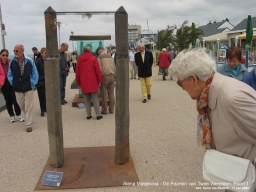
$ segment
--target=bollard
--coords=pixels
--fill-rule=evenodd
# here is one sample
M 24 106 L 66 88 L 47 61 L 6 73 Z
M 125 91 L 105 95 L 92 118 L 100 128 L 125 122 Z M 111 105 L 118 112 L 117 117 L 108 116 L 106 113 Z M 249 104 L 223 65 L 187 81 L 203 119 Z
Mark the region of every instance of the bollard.
M 129 114 L 129 66 L 128 43 L 128 14 L 122 6 L 115 12 L 115 25 L 116 47 L 116 95 L 115 118 L 115 123 L 116 127 L 115 132 L 115 163 L 119 165 L 123 165 L 129 161 L 129 125 L 130 121 Z
M 44 64 L 45 66 L 45 74 L 46 96 L 47 120 L 48 132 L 49 142 L 50 158 L 50 163 L 52 167 L 57 168 L 62 167 L 64 164 L 63 139 L 62 116 L 61 102 L 60 91 L 60 71 L 59 58 L 57 36 L 57 25 L 56 12 L 51 8 L 53 7 L 48 7 L 46 11 L 44 12 L 45 16 L 46 41 L 47 56 Z

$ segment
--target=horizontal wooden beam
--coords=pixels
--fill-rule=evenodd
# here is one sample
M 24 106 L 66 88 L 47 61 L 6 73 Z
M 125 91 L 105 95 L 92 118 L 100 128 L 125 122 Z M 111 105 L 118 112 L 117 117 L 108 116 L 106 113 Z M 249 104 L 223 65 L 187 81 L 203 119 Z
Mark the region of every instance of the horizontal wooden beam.
M 91 12 L 85 11 L 83 12 L 54 12 L 58 15 L 81 15 L 85 14 L 98 15 L 113 15 L 117 12 L 113 11 L 95 11 Z
M 71 35 L 69 40 L 73 41 L 82 40 L 111 40 L 111 35 Z

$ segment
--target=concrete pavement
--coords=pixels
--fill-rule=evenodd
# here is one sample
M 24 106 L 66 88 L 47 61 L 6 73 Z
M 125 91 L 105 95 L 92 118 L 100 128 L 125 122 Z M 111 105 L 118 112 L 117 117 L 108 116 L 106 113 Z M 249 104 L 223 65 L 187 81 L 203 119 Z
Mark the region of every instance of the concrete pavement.
M 196 120 L 197 114 L 195 101 L 191 100 L 188 94 L 175 84 L 177 82 L 169 79 L 162 81 L 162 76 L 157 75 L 158 71 L 158 67 L 153 67 L 153 73 L 152 98 L 144 104 L 142 102 L 140 85 L 140 81 L 136 80 L 130 80 L 130 150 L 141 185 L 131 186 L 64 190 L 80 192 L 87 191 L 95 192 L 102 191 L 107 192 L 132 191 L 171 191 L 175 192 L 184 191 L 199 191 L 195 188 L 200 186 L 200 182 L 203 183 L 202 172 L 202 165 L 204 150 L 197 146 L 196 137 Z M 19 122 L 11 123 L 6 109 L 0 113 L 0 192 L 32 192 L 49 157 L 49 149 L 47 127 L 47 117 L 41 117 L 37 94 L 35 91 L 33 130 L 30 134 L 26 132 L 24 122 Z M 71 107 L 71 103 L 75 94 L 79 91 L 75 89 L 70 89 L 70 85 L 75 78 L 75 74 L 71 72 L 67 79 L 66 94 L 67 105 L 62 106 L 64 141 L 64 148 L 75 147 L 114 146 L 115 142 L 115 114 L 107 114 L 100 120 L 96 120 L 94 109 L 92 114 L 93 118 L 87 121 L 85 110 Z M 143 186 L 148 184 L 157 186 Z

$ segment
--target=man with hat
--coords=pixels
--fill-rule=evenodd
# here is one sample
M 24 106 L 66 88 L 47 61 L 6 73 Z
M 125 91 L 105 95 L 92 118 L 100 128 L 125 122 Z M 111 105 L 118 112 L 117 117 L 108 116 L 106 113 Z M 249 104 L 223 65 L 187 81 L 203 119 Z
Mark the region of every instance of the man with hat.
M 98 62 L 99 62 L 102 74 L 102 86 L 100 87 L 101 99 L 102 103 L 101 114 L 107 114 L 107 104 L 106 93 L 107 91 L 109 102 L 109 106 L 108 110 L 111 115 L 114 111 L 115 104 L 114 89 L 115 76 L 116 72 L 116 67 L 113 59 L 110 55 L 106 54 L 103 47 L 98 47 L 96 50 L 96 55 L 98 55 Z

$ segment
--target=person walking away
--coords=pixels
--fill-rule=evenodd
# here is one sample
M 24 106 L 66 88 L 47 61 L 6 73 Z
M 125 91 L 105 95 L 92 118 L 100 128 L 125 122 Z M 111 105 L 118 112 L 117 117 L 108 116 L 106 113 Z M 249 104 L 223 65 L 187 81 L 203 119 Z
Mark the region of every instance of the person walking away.
M 138 68 L 138 76 L 140 79 L 143 103 L 146 103 L 147 100 L 146 99 L 150 100 L 151 99 L 151 95 L 152 77 L 152 73 L 153 57 L 152 53 L 148 51 L 145 51 L 145 47 L 144 44 L 140 43 L 139 45 L 138 43 L 138 47 L 139 53 L 138 51 L 135 55 L 135 62 Z
M 102 82 L 102 77 L 99 64 L 96 57 L 92 54 L 92 50 L 89 46 L 85 46 L 83 49 L 83 54 L 80 55 L 77 63 L 76 82 L 79 87 L 80 87 L 84 97 L 86 111 L 88 120 L 92 118 L 91 113 L 91 99 L 92 97 L 94 109 L 98 120 L 102 119 L 103 117 L 100 112 L 99 102 L 98 95 L 98 90 L 101 86 Z
M 46 48 L 42 47 L 40 51 L 41 55 L 41 57 L 36 60 L 36 64 L 35 62 L 38 71 L 39 77 L 37 85 L 36 83 L 37 90 L 40 106 L 41 111 L 41 115 L 43 118 L 45 111 L 46 113 L 46 99 L 45 82 L 44 64 L 44 61 L 46 57 Z
M 136 79 L 136 74 L 137 76 L 138 71 L 135 61 L 135 49 L 133 48 L 131 48 L 131 51 L 129 53 L 129 65 L 131 77 L 131 79 Z
M 159 56 L 159 71 L 158 75 L 162 75 L 163 77 L 164 82 L 166 80 L 165 76 L 168 76 L 168 69 L 170 65 L 171 59 L 169 54 L 167 53 L 166 48 L 163 48 L 162 51 Z
M 38 81 L 38 74 L 34 61 L 30 58 L 26 57 L 24 54 L 24 46 L 20 44 L 17 44 L 14 48 L 14 52 L 15 56 L 14 57 L 10 62 L 10 64 L 8 72 L 8 79 L 10 83 L 13 87 L 16 96 L 17 102 L 22 110 L 24 112 L 26 121 L 25 122 L 27 132 L 31 132 L 32 130 L 33 113 L 34 97 L 34 92 L 35 86 Z
M 67 56 L 66 51 L 68 51 L 68 44 L 66 43 L 62 43 L 60 49 L 59 48 L 60 65 L 60 86 L 61 102 L 62 106 L 63 105 L 67 103 L 66 99 L 65 101 L 65 91 L 66 83 L 66 79 L 68 75 L 69 69 L 67 61 Z
M 76 72 L 76 69 L 77 57 L 75 52 L 73 52 L 71 56 L 71 61 L 74 73 Z
M 9 121 L 14 122 L 15 122 L 15 115 L 17 116 L 19 121 L 23 122 L 24 120 L 24 119 L 21 114 L 21 110 L 16 100 L 15 92 L 14 91 L 13 87 L 9 82 L 7 78 L 9 67 L 10 62 L 8 59 L 8 57 L 9 53 L 7 49 L 2 49 L 0 53 L 1 55 L 0 63 L 0 67 L 2 67 L 4 73 L 5 74 L 1 75 L 0 74 L 1 78 L 6 77 L 3 79 L 3 83 L 0 83 L 1 91 L 3 95 L 6 102 L 6 105 L 7 111 L 10 116 L 11 120 Z M 15 110 L 15 114 L 14 112 Z
M 102 47 L 98 47 L 96 51 L 96 54 L 99 55 L 98 58 L 98 62 L 99 62 L 102 74 L 102 85 L 100 88 L 101 97 L 102 103 L 101 114 L 107 114 L 107 107 L 108 105 L 106 97 L 106 91 L 108 96 L 109 102 L 109 106 L 108 110 L 110 114 L 113 114 L 115 105 L 114 89 L 115 85 L 114 83 L 115 81 L 116 67 L 113 58 L 109 55 L 104 52 L 104 48 Z

